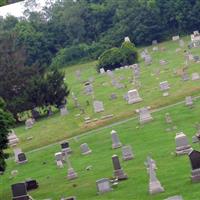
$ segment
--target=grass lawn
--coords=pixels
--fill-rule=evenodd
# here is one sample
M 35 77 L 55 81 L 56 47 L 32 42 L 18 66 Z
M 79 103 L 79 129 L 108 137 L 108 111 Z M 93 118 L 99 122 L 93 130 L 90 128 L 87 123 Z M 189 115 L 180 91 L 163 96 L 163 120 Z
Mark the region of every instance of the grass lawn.
M 199 184 L 192 184 L 190 180 L 190 164 L 187 156 L 176 157 L 174 154 L 175 150 L 175 143 L 174 139 L 176 132 L 183 131 L 188 137 L 191 144 L 191 138 L 195 133 L 194 123 L 200 122 L 200 100 L 196 100 L 194 108 L 191 109 L 182 104 L 156 112 L 152 113 L 154 120 L 144 126 L 140 126 L 137 119 L 133 119 L 128 122 L 98 131 L 91 134 L 79 136 L 77 140 L 70 140 L 70 144 L 73 150 L 73 153 L 70 158 L 73 166 L 79 177 L 71 182 L 66 179 L 67 171 L 66 165 L 63 169 L 57 169 L 54 158 L 54 153 L 60 150 L 59 145 L 54 145 L 45 149 L 27 154 L 29 162 L 23 165 L 17 165 L 12 159 L 8 161 L 8 167 L 5 175 L 1 176 L 0 191 L 1 199 L 6 200 L 10 200 L 10 185 L 17 182 L 30 178 L 36 179 L 39 183 L 39 189 L 29 193 L 37 200 L 49 198 L 57 200 L 64 196 L 76 195 L 77 199 L 86 200 L 99 200 L 104 199 L 115 200 L 119 199 L 126 200 L 160 200 L 175 195 L 181 194 L 185 200 L 199 200 Z M 119 183 L 118 187 L 111 192 L 98 196 L 96 192 L 95 180 L 105 177 L 112 177 L 113 171 L 111 157 L 114 154 L 119 155 L 124 171 L 128 174 L 129 179 Z M 157 162 L 157 176 L 164 188 L 166 192 L 152 196 L 148 194 L 148 184 L 149 180 L 144 163 L 149 154 Z M 135 155 L 135 159 L 128 161 L 122 161 L 121 149 L 111 150 L 111 140 L 110 131 L 114 128 L 118 133 L 122 144 L 126 145 L 131 144 Z M 79 145 L 86 142 L 92 150 L 92 154 L 85 156 L 81 155 Z M 164 117 L 166 112 L 170 113 L 171 117 L 173 121 L 173 125 L 166 125 Z M 9 178 L 12 169 L 17 169 L 19 173 L 15 178 Z M 165 131 L 171 126 L 176 126 L 176 129 L 171 131 Z M 92 164 L 92 170 L 87 172 L 85 168 Z M 193 144 L 193 149 L 200 150 L 199 145 Z M 46 164 L 42 164 L 45 160 Z
M 150 106 L 153 108 L 158 108 L 162 106 L 169 105 L 178 101 L 183 100 L 186 95 L 198 95 L 200 90 L 200 81 L 194 81 L 190 80 L 185 82 L 182 81 L 181 77 L 173 74 L 173 69 L 181 69 L 184 65 L 184 47 L 180 52 L 176 53 L 175 51 L 179 46 L 178 42 L 169 41 L 159 44 L 159 47 L 165 47 L 166 51 L 160 51 L 152 52 L 152 46 L 148 47 L 149 52 L 152 56 L 153 60 L 153 64 L 149 66 L 146 66 L 143 61 L 140 61 L 141 69 L 141 88 L 139 88 L 139 93 L 143 101 L 139 103 L 130 105 L 123 99 L 123 95 L 135 87 L 129 80 L 132 76 L 132 71 L 129 69 L 120 70 L 115 72 L 115 76 L 118 78 L 125 78 L 121 82 L 125 84 L 126 87 L 122 89 L 116 89 L 111 84 L 111 80 L 106 74 L 102 75 L 98 74 L 95 67 L 96 61 L 83 64 L 75 65 L 64 68 L 66 75 L 66 81 L 70 89 L 78 98 L 80 104 L 85 110 L 85 114 L 77 116 L 81 111 L 75 107 L 71 95 L 68 97 L 68 105 L 69 115 L 65 116 L 62 116 L 58 113 L 47 119 L 42 119 L 37 122 L 31 130 L 25 130 L 25 126 L 21 126 L 15 129 L 16 133 L 20 139 L 20 147 L 25 151 L 31 150 L 37 148 L 74 136 L 97 127 L 103 126 L 122 119 L 128 118 L 135 115 L 135 109 L 145 106 Z M 104 105 L 105 111 L 101 113 L 94 113 L 92 104 L 93 100 L 92 97 L 84 94 L 84 81 L 88 80 L 91 77 L 93 77 L 94 95 L 97 100 L 103 101 Z M 159 83 L 166 80 L 170 83 L 169 97 L 163 97 L 159 87 Z M 89 117 L 92 119 L 99 118 L 102 116 L 111 114 L 115 115 L 112 119 L 100 120 L 94 122 L 86 125 L 84 122 L 84 117 Z M 190 77 L 193 72 L 199 72 L 200 74 L 199 64 L 190 61 L 190 66 L 188 70 Z M 167 60 L 169 64 L 167 70 L 158 63 L 162 59 Z M 81 81 L 77 80 L 75 72 L 77 70 L 81 70 Z M 110 98 L 111 93 L 116 93 L 118 98 L 111 101 Z M 154 71 L 159 68 L 161 69 L 160 75 L 156 76 Z M 200 49 L 192 49 L 193 54 L 198 55 Z M 183 37 L 186 44 L 189 42 L 189 37 Z M 90 102 L 90 106 L 86 106 L 86 99 Z M 30 141 L 26 140 L 30 136 L 34 138 Z M 139 49 L 140 52 L 143 49 Z

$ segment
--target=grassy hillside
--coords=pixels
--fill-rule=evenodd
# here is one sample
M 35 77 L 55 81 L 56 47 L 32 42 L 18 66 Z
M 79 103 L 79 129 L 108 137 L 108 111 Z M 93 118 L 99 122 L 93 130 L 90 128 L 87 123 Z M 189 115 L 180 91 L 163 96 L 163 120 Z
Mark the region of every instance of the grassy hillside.
M 178 70 L 183 68 L 185 60 L 184 57 L 184 51 L 187 47 L 183 48 L 180 52 L 176 53 L 176 50 L 179 46 L 178 42 L 171 41 L 160 44 L 159 47 L 165 47 L 167 51 L 162 51 L 152 52 L 152 46 L 148 47 L 149 52 L 152 56 L 153 60 L 153 64 L 147 67 L 142 60 L 140 63 L 141 67 L 141 88 L 139 89 L 139 93 L 143 101 L 139 103 L 130 105 L 123 99 L 123 95 L 135 87 L 129 80 L 132 76 L 132 70 L 128 69 L 120 70 L 115 72 L 115 76 L 119 78 L 125 78 L 121 81 L 126 87 L 122 89 L 117 89 L 112 86 L 110 78 L 106 74 L 102 75 L 98 74 L 95 67 L 96 62 L 92 62 L 68 67 L 65 68 L 66 76 L 66 81 L 68 84 L 70 89 L 78 98 L 80 104 L 85 110 L 85 114 L 78 116 L 76 115 L 80 113 L 80 110 L 74 107 L 74 104 L 70 94 L 68 101 L 68 105 L 69 115 L 63 117 L 58 113 L 48 119 L 43 119 L 36 123 L 34 127 L 29 130 L 25 130 L 25 126 L 21 126 L 15 130 L 20 139 L 20 145 L 25 151 L 44 146 L 79 134 L 94 128 L 135 115 L 135 109 L 145 106 L 151 106 L 152 108 L 156 108 L 174 103 L 178 101 L 183 100 L 186 95 L 198 95 L 200 88 L 199 81 L 189 81 L 183 82 L 180 76 L 173 74 L 174 69 Z M 95 99 L 103 101 L 104 105 L 105 111 L 101 113 L 94 113 L 92 103 L 93 101 L 92 96 L 88 96 L 84 94 L 84 81 L 87 81 L 91 76 L 94 80 L 93 84 L 94 88 L 94 93 Z M 159 83 L 168 79 L 171 88 L 168 97 L 163 97 L 159 87 Z M 109 120 L 99 120 L 86 125 L 84 122 L 84 117 L 89 117 L 93 119 L 110 114 L 114 114 L 113 118 Z M 189 73 L 191 79 L 191 74 L 194 72 L 200 72 L 198 63 L 190 62 Z M 166 66 L 160 66 L 159 61 L 162 59 L 167 60 L 169 64 L 167 65 L 168 69 L 164 69 Z M 76 70 L 81 70 L 81 82 L 76 77 Z M 111 101 L 110 98 L 111 93 L 116 93 L 118 98 L 115 100 Z M 155 72 L 159 67 L 161 70 L 160 75 L 156 76 Z M 198 55 L 199 49 L 192 49 L 193 54 Z M 190 38 L 184 38 L 186 45 Z M 30 136 L 34 138 L 30 141 L 26 140 Z M 90 106 L 86 106 L 87 99 L 90 103 Z

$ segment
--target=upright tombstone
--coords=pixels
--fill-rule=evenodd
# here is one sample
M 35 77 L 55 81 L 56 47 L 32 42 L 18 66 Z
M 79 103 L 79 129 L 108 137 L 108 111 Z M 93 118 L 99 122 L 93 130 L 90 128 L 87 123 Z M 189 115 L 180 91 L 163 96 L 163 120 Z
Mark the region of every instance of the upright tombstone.
M 174 196 L 170 197 L 164 200 L 183 200 L 182 196 Z
M 112 191 L 110 180 L 107 178 L 103 178 L 96 181 L 97 193 L 97 194 L 101 194 Z
M 64 106 L 65 107 L 61 107 L 60 110 L 60 115 L 63 116 L 67 115 L 68 113 L 68 111 L 66 107 Z
M 178 155 L 182 155 L 187 154 L 191 151 L 191 147 L 188 142 L 187 136 L 182 132 L 178 133 L 177 133 L 175 138 L 176 148 L 176 154 Z
M 152 117 L 150 112 L 148 108 L 146 107 L 142 107 L 144 108 L 139 109 L 139 118 L 140 124 L 143 124 L 149 122 L 153 120 L 153 117 Z
M 93 87 L 91 83 L 90 82 L 86 82 L 84 86 L 86 95 L 92 95 L 93 93 Z
M 69 145 L 69 142 L 67 141 L 63 141 L 65 142 L 61 142 L 60 144 L 62 152 L 63 153 L 64 152 L 71 153 L 72 151 Z
M 21 152 L 22 154 L 22 152 L 21 148 L 15 148 L 13 149 L 14 153 L 15 162 L 19 163 L 18 162 L 18 156 Z
M 134 158 L 134 157 L 131 146 L 129 145 L 125 146 L 123 146 L 122 149 L 122 156 L 124 161 L 130 160 Z
M 112 143 L 112 147 L 113 149 L 120 148 L 122 145 L 119 139 L 117 132 L 114 130 L 112 130 L 111 133 Z
M 196 73 L 192 73 L 192 81 L 195 81 L 200 79 L 200 77 L 199 73 L 195 72 Z
M 135 78 L 139 78 L 140 76 L 140 65 L 138 64 L 134 64 L 130 66 L 133 70 L 133 74 Z
M 25 183 L 17 183 L 12 185 L 11 184 L 12 194 L 12 200 L 29 200 L 33 199 L 27 194 L 27 191 Z
M 104 74 L 105 72 L 104 68 L 100 68 L 100 74 Z
M 147 65 L 151 65 L 152 63 L 152 57 L 150 55 L 146 55 L 144 58 L 145 64 Z
M 104 109 L 103 102 L 101 101 L 97 101 L 97 100 L 93 102 L 94 112 L 96 113 L 104 111 Z
M 190 78 L 188 73 L 186 72 L 188 71 L 184 71 L 182 75 L 182 80 L 184 81 L 188 81 Z
M 173 36 L 172 39 L 174 41 L 178 41 L 180 38 L 178 34 L 177 36 Z
M 185 105 L 191 107 L 193 104 L 193 100 L 191 96 L 187 96 L 186 98 L 185 96 Z
M 92 151 L 89 147 L 87 143 L 84 143 L 80 145 L 82 155 L 87 155 L 91 153 Z
M 19 140 L 17 136 L 13 130 L 8 134 L 8 145 L 11 147 L 15 147 L 19 142 Z
M 63 168 L 63 156 L 62 152 L 59 152 L 55 153 L 55 155 L 56 163 L 59 168 Z
M 27 162 L 28 160 L 26 157 L 25 153 L 22 152 L 18 154 L 18 162 L 19 164 L 23 164 Z
M 27 191 L 33 190 L 38 188 L 39 186 L 38 182 L 37 181 L 32 179 L 29 179 L 25 181 L 25 183 Z
M 183 39 L 179 40 L 179 45 L 182 49 L 183 48 L 185 44 L 183 40 L 181 40 Z
M 34 119 L 32 118 L 30 118 L 25 121 L 25 125 L 26 127 L 24 128 L 28 129 L 32 128 L 34 124 Z
M 168 92 L 167 92 L 170 88 L 168 81 L 162 81 L 164 82 L 160 82 L 160 90 L 164 92 L 163 95 L 163 96 L 167 96 L 168 94 Z
M 155 169 L 153 167 L 152 163 L 150 163 L 149 168 L 149 174 L 150 178 L 149 183 L 149 193 L 152 194 L 156 194 L 162 192 L 164 192 L 164 188 L 162 186 L 160 182 L 157 178 L 156 176 Z
M 113 155 L 112 157 L 112 161 L 114 170 L 114 177 L 115 177 L 119 180 L 125 180 L 129 177 L 124 173 L 123 168 L 121 168 L 120 161 L 119 162 L 119 157 L 117 155 Z
M 128 94 L 128 104 L 131 104 L 136 103 L 142 101 L 142 99 L 139 95 L 138 91 L 135 89 L 133 90 L 129 90 L 127 94 Z
M 191 150 L 189 154 L 188 153 L 191 164 L 192 169 L 191 174 L 191 180 L 194 182 L 200 182 L 200 152 L 195 150 Z

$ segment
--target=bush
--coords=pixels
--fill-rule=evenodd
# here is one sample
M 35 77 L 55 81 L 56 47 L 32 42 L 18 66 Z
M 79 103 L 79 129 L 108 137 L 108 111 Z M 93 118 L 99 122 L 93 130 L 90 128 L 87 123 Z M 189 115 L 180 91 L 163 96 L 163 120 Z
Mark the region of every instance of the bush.
M 121 48 L 112 48 L 108 50 L 107 50 L 99 57 L 99 61 L 97 65 L 97 69 L 99 72 L 100 68 L 104 68 L 104 70 L 112 70 L 116 68 L 118 68 L 125 65 L 130 65 L 135 63 L 138 62 L 138 55 L 137 50 L 133 43 L 129 42 L 123 42 Z

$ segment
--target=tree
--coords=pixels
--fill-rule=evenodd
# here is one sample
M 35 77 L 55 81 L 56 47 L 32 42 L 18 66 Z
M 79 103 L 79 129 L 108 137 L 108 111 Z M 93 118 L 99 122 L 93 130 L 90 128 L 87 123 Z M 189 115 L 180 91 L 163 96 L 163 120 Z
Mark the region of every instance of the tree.
M 7 139 L 10 126 L 12 125 L 14 121 L 11 114 L 10 113 L 6 111 L 6 107 L 4 102 L 1 97 L 0 100 L 0 171 L 4 171 L 6 167 L 6 164 L 5 159 L 9 158 L 8 157 L 8 154 L 4 153 L 4 151 L 7 147 L 8 139 Z

